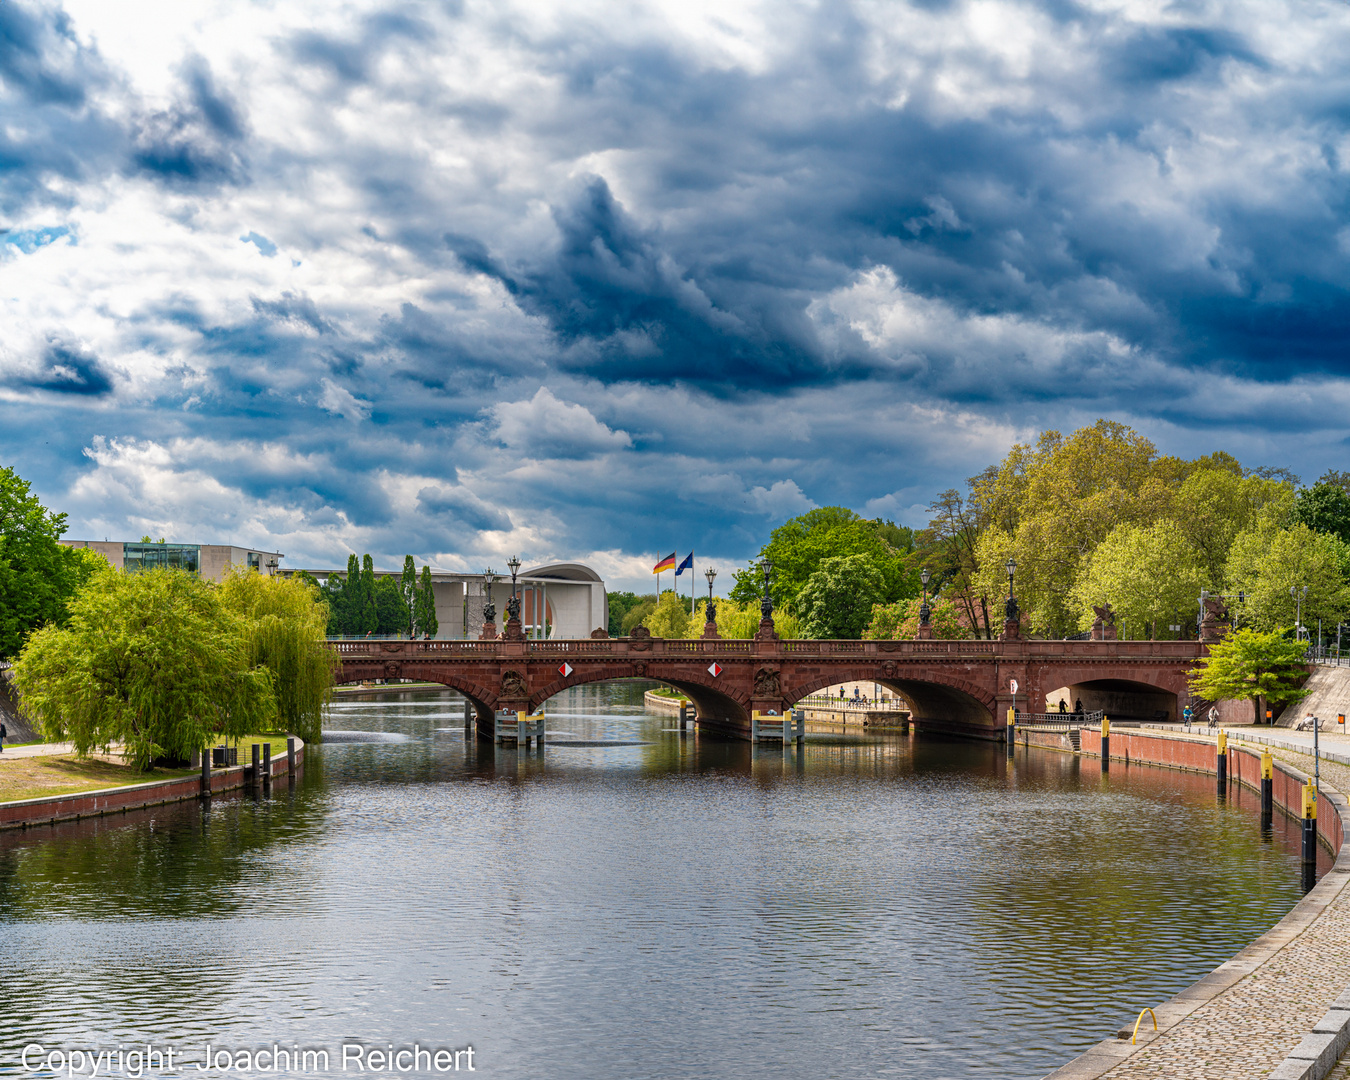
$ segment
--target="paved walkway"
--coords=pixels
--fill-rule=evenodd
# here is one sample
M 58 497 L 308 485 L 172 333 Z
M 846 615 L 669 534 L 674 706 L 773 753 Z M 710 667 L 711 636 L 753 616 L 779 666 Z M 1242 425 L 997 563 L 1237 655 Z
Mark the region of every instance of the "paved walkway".
M 0 766 L 5 760 L 41 756 L 49 756 L 69 754 L 74 752 L 74 745 L 68 742 L 25 745 L 17 747 L 5 746 L 0 754 Z
M 1078 1074 L 1106 1076 L 1113 1080 L 1246 1080 L 1264 1075 L 1278 1066 L 1322 1017 L 1329 1006 L 1350 984 L 1350 892 L 1341 881 L 1339 892 L 1324 911 L 1263 963 L 1248 966 L 1249 973 L 1158 1036 L 1148 1035 L 1148 1044 L 1108 1071 Z M 1350 793 L 1350 766 L 1323 758 L 1321 769 L 1323 787 Z M 1311 775 L 1311 756 L 1288 747 L 1272 747 L 1272 754 Z M 1251 729 L 1274 741 L 1297 743 L 1300 737 L 1293 732 Z M 1230 738 L 1250 742 L 1244 729 L 1231 730 Z M 1350 761 L 1350 738 L 1336 752 Z M 1075 1074 L 1072 1062 L 1060 1075 L 1066 1078 Z

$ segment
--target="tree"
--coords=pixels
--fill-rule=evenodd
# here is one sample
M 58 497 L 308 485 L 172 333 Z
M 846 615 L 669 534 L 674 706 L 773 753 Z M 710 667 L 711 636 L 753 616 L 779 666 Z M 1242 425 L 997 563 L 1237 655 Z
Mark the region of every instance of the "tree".
M 720 637 L 728 639 L 750 639 L 757 633 L 762 616 L 759 600 L 741 605 L 731 598 L 717 598 L 715 602 L 716 610 L 716 623 Z M 774 615 L 775 631 L 782 639 L 796 639 L 805 636 L 799 619 L 790 612 L 775 611 Z M 706 600 L 699 600 L 686 637 L 700 637 L 706 624 Z
M 651 594 L 641 595 L 626 591 L 608 593 L 608 632 L 611 638 L 622 636 L 635 624 L 630 623 L 628 627 L 624 627 L 624 619 L 628 612 L 645 600 L 651 599 L 654 607 L 655 596 Z
M 415 616 L 417 632 L 424 637 L 434 638 L 438 631 L 438 625 L 431 569 L 429 565 L 424 565 L 421 574 L 421 582 L 415 598 Z
M 1272 527 L 1286 527 L 1294 506 L 1294 487 L 1288 483 L 1253 475 L 1244 475 L 1240 468 L 1203 467 L 1193 472 L 1182 484 L 1169 519 L 1177 531 L 1193 549 L 1208 581 L 1216 588 L 1223 581 L 1225 564 L 1236 536 L 1265 521 Z
M 640 598 L 638 602 L 629 608 L 623 616 L 620 624 L 621 636 L 628 636 L 636 625 L 645 625 L 645 621 L 655 610 L 658 598 L 654 595 L 648 595 Z
M 377 620 L 376 632 L 382 635 L 396 635 L 409 632 L 409 614 L 402 588 L 401 579 L 383 575 L 374 579 Z
M 415 636 L 416 618 L 416 603 L 418 584 L 417 573 L 412 555 L 406 555 L 401 576 L 401 592 L 406 612 L 406 624 L 404 628 L 410 637 Z
M 915 595 L 919 591 L 917 574 L 910 565 L 908 557 L 913 548 L 913 532 L 882 519 L 865 519 L 844 507 L 822 507 L 792 519 L 772 531 L 769 543 L 762 547 L 759 558 L 769 558 L 773 565 L 771 593 L 778 609 L 801 614 L 797 606 L 798 594 L 825 559 L 857 555 L 868 555 L 882 576 L 882 599 L 893 600 Z M 736 573 L 731 597 L 739 604 L 757 603 L 762 593 L 762 577 L 756 564 Z
M 977 544 L 982 525 L 979 504 L 975 498 L 965 499 L 955 488 L 942 492 L 928 510 L 931 515 L 928 528 L 917 538 L 919 546 L 913 564 L 931 569 L 933 593 L 945 587 L 946 595 L 962 608 L 966 624 L 985 637 L 994 636 L 987 599 L 980 597 L 975 586 L 975 576 L 978 569 Z M 972 478 L 967 482 L 972 490 L 989 479 L 986 475 Z M 917 628 L 917 606 L 914 606 L 916 624 Z
M 30 485 L 11 469 L 0 467 L 0 659 L 14 656 L 31 630 L 49 622 L 63 624 L 67 617 L 67 603 L 96 570 L 108 564 L 91 551 L 70 548 L 58 543 L 66 528 L 66 515 L 49 512 L 31 492 Z
M 220 736 L 236 738 L 272 725 L 277 707 L 268 669 L 252 662 L 243 618 L 223 605 L 221 590 L 182 570 L 157 569 L 134 574 L 108 572 L 95 575 L 69 604 L 70 616 L 65 628 L 50 624 L 31 634 L 13 669 L 26 712 L 38 721 L 46 739 L 72 741 L 79 756 L 122 742 L 125 756 L 145 770 L 159 757 L 182 761 Z
M 796 607 L 807 636 L 813 638 L 858 639 L 869 622 L 873 606 L 884 598 L 885 584 L 882 572 L 866 554 L 824 559 L 808 579 L 797 597 Z
M 1215 587 L 1199 560 L 1195 547 L 1179 533 L 1171 521 L 1164 520 L 1145 527 L 1124 523 L 1111 532 L 1092 553 L 1073 587 L 1071 596 L 1079 630 L 1090 629 L 1095 619 L 1094 606 L 1109 602 L 1115 611 L 1122 636 L 1153 637 L 1146 629 L 1158 624 L 1171 625 L 1176 614 L 1195 612 L 1201 590 Z
M 654 606 L 654 610 L 644 619 L 644 624 L 653 636 L 665 638 L 685 638 L 691 635 L 691 618 L 689 610 L 684 606 L 683 598 L 675 591 L 665 591 Z
M 917 637 L 920 623 L 921 597 L 905 601 L 874 605 L 868 625 L 862 635 L 864 639 L 911 639 Z M 948 597 L 930 598 L 930 626 L 934 639 L 965 639 L 973 636 L 969 627 L 963 624 L 964 605 L 959 605 Z
M 1308 586 L 1308 593 L 1301 601 L 1301 613 L 1305 625 L 1320 618 L 1334 625 L 1350 606 L 1350 592 L 1347 588 L 1347 574 L 1350 570 L 1350 547 L 1335 537 L 1315 532 L 1302 522 L 1288 529 L 1257 528 L 1244 533 L 1235 540 L 1226 567 L 1227 592 L 1244 592 L 1245 602 L 1234 607 L 1238 623 L 1265 631 L 1293 624 L 1300 608 L 1289 588 Z
M 1341 485 L 1323 480 L 1312 486 L 1298 492 L 1293 513 L 1294 520 L 1302 523 L 1317 532 L 1335 536 L 1343 541 L 1350 541 L 1350 494 Z
M 251 668 L 263 667 L 269 672 L 277 720 L 281 728 L 310 742 L 321 739 L 323 709 L 329 701 L 340 659 L 325 644 L 328 611 L 315 586 L 298 577 L 292 578 L 264 575 L 249 569 L 230 569 L 220 587 L 220 600 L 225 609 L 241 619 L 245 645 L 245 663 Z
M 1307 643 L 1290 640 L 1282 630 L 1261 631 L 1241 627 L 1209 648 L 1209 654 L 1188 675 L 1192 692 L 1208 701 L 1249 699 L 1253 702 L 1255 722 L 1261 723 L 1261 698 L 1276 704 L 1292 703 L 1306 695 L 1300 686 L 1307 676 L 1306 659 Z
M 362 558 L 357 590 L 359 616 L 356 623 L 357 631 L 362 634 L 379 631 L 379 612 L 372 556 L 367 553 Z

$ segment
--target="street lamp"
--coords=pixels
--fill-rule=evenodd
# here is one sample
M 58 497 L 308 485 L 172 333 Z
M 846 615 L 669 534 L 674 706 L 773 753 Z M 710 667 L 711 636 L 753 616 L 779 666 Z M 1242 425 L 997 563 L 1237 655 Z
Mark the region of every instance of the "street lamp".
M 931 575 L 929 569 L 925 567 L 921 570 L 920 576 L 923 588 L 923 597 L 919 611 L 920 622 L 919 626 L 929 626 L 931 612 L 928 604 L 927 593 L 927 588 L 931 579 Z
M 1303 585 L 1301 590 L 1295 586 L 1291 586 L 1289 591 L 1291 596 L 1296 599 L 1296 640 L 1303 641 L 1303 629 L 1301 621 L 1301 605 L 1308 592 L 1308 585 Z
M 766 558 L 760 562 L 764 580 L 764 593 L 761 603 L 762 619 L 770 619 L 773 611 L 773 601 L 770 593 L 771 577 L 773 565 L 770 559 Z
M 489 567 L 483 571 L 486 601 L 483 612 L 484 622 L 495 624 L 496 613 L 495 606 L 492 602 L 491 589 L 500 576 Z
M 275 576 L 279 565 L 278 561 L 274 555 L 266 564 L 269 571 L 269 576 Z
M 1005 606 L 1005 622 L 1020 622 L 1020 616 L 1018 606 L 1014 596 L 1014 577 L 1017 566 L 1015 558 L 1011 557 L 1007 560 L 1006 567 L 1009 583 L 1008 597 Z
M 705 613 L 705 623 L 715 623 L 716 619 L 716 609 L 713 597 L 713 593 L 714 581 L 717 575 L 717 570 L 712 567 L 708 567 L 705 571 L 705 577 L 707 581 L 709 590 L 709 599 Z
M 511 572 L 512 586 L 511 598 L 508 602 L 508 619 L 519 621 L 520 615 L 520 600 L 517 593 L 517 575 L 522 562 L 517 556 L 513 556 L 506 562 Z

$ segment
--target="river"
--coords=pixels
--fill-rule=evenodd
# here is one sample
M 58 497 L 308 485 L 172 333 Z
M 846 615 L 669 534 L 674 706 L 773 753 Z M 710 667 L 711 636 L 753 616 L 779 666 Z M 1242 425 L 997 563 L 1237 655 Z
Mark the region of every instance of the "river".
M 333 741 L 311 749 L 302 779 L 264 799 L 224 797 L 65 826 L 0 834 L 0 1073 L 19 1074 L 25 1044 L 61 1049 L 172 1048 L 194 1077 L 206 1043 L 232 1054 L 274 1046 L 328 1051 L 331 1075 L 342 1073 L 341 1046 L 442 1048 L 485 1077 L 550 1080 L 1038 1077 L 1204 974 L 1278 920 L 1301 896 L 1296 827 L 1280 819 L 1263 839 L 1252 795 L 1215 799 L 1212 778 L 1132 765 L 1102 777 L 1096 760 L 1022 749 L 1010 764 L 999 745 L 931 739 L 815 735 L 802 751 L 680 737 L 667 718 L 644 715 L 639 684 L 581 687 L 550 702 L 550 735 L 568 743 L 537 754 L 464 741 L 459 698 L 434 692 L 335 703 L 327 726 L 381 741 Z M 272 1075 L 256 1061 L 245 1063 L 228 1075 Z M 140 1064 L 124 1055 L 120 1075 L 134 1075 Z

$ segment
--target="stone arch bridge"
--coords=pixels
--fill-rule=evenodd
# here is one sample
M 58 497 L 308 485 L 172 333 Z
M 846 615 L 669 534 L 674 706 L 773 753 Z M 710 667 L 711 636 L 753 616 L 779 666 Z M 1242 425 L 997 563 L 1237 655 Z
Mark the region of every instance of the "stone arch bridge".
M 1115 719 L 1176 719 L 1187 698 L 1186 675 L 1206 649 L 1198 641 L 1048 641 L 1018 638 L 994 640 L 883 640 L 672 639 L 634 638 L 571 640 L 343 640 L 330 643 L 341 659 L 338 682 L 399 678 L 440 683 L 465 695 L 475 706 L 479 733 L 489 731 L 494 710 L 536 711 L 562 690 L 591 683 L 636 678 L 659 680 L 680 690 L 696 705 L 699 730 L 735 738 L 749 738 L 750 711 L 784 711 L 808 695 L 832 684 L 870 680 L 892 689 L 910 704 L 919 729 L 1001 739 L 1007 708 L 1014 703 L 1009 680 L 1019 683 L 1016 705 L 1022 711 L 1041 711 L 1046 695 L 1067 686 L 1069 706 L 1081 699 L 1086 710 L 1103 709 Z

